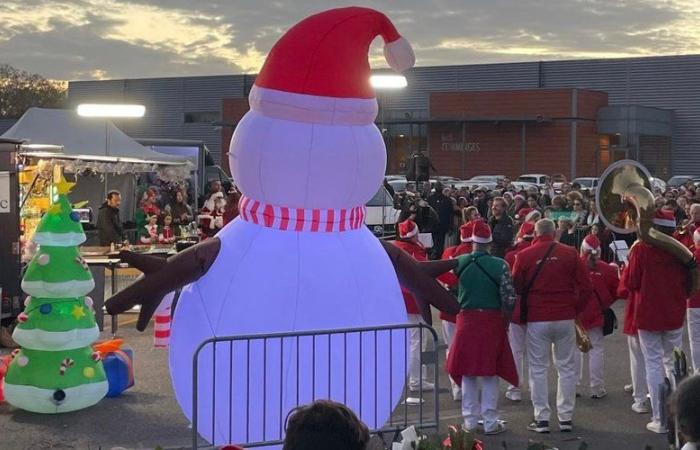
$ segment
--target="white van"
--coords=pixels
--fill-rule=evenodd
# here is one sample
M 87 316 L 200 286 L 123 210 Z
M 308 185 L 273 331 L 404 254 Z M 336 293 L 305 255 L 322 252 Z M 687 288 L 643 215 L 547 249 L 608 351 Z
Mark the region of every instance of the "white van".
M 531 183 L 537 185 L 538 187 L 542 187 L 550 181 L 550 176 L 543 174 L 524 174 L 519 176 L 516 181 L 521 182 Z
M 395 229 L 396 223 L 399 217 L 400 211 L 394 208 L 393 198 L 389 193 L 384 186 L 381 186 L 376 194 L 366 204 L 366 212 L 365 223 L 375 235 L 379 237 L 391 235 L 395 234 Z

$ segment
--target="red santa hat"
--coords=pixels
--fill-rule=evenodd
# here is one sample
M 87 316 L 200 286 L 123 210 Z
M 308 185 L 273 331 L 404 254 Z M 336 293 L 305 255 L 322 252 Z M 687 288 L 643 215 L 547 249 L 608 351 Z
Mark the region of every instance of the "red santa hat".
M 673 211 L 667 210 L 662 208 L 656 211 L 655 217 L 653 219 L 653 223 L 656 225 L 675 228 L 676 224 L 675 215 L 674 217 Z
M 419 231 L 417 224 L 411 220 L 407 219 L 399 224 L 399 232 L 400 238 L 405 239 L 409 239 L 417 235 Z
M 584 239 L 581 245 L 581 251 L 596 254 L 598 254 L 600 250 L 600 242 L 598 238 L 594 235 L 588 234 Z
M 535 225 L 531 222 L 524 222 L 521 226 L 517 236 L 520 239 L 530 239 L 534 238 L 535 229 Z
M 472 238 L 472 242 L 480 244 L 484 244 L 492 242 L 492 233 L 490 228 L 488 224 L 482 221 L 475 221 L 474 224 Z
M 472 242 L 472 238 L 474 226 L 474 221 L 470 221 L 460 227 L 460 241 L 464 243 L 468 243 Z
M 515 200 L 519 200 L 523 202 L 527 199 L 521 194 L 516 194 L 514 198 Z
M 370 78 L 371 73 L 368 58 L 369 46 L 378 35 L 384 39 L 384 57 L 391 68 L 399 72 L 414 66 L 415 56 L 409 43 L 400 35 L 391 21 L 382 13 L 369 8 L 359 7 L 346 7 L 326 11 L 306 18 L 287 31 L 272 48 L 261 70 L 249 95 L 250 108 L 271 117 L 314 123 L 360 125 L 373 123 L 378 109 Z
M 521 208 L 516 214 L 514 218 L 518 220 L 525 219 L 530 212 L 534 211 L 534 209 L 532 208 Z

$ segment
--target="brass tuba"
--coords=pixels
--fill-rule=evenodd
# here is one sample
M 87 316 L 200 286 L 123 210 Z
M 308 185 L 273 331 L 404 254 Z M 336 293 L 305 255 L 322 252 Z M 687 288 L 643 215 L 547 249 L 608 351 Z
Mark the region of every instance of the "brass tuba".
M 644 166 L 634 160 L 621 160 L 609 166 L 600 177 L 596 194 L 596 205 L 599 216 L 604 224 L 611 230 L 617 233 L 628 234 L 636 231 L 640 240 L 656 247 L 669 253 L 679 260 L 690 272 L 691 285 L 689 289 L 691 294 L 698 290 L 698 275 L 693 254 L 682 244 L 675 239 L 660 232 L 653 228 L 653 220 L 656 210 L 654 198 L 650 183 L 650 174 Z

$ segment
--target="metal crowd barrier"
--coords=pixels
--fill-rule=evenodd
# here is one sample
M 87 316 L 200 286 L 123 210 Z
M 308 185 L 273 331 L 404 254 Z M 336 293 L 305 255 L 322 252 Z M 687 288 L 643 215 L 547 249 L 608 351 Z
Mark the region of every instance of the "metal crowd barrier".
M 385 442 L 385 435 L 395 440 L 401 431 L 412 425 L 419 429 L 439 429 L 439 397 L 438 338 L 434 328 L 421 324 L 400 325 L 301 332 L 247 335 L 211 338 L 200 344 L 193 357 L 192 422 L 192 450 L 211 446 L 199 435 L 211 432 L 211 436 L 221 436 L 221 422 L 225 423 L 228 443 L 250 448 L 283 444 L 287 416 L 293 408 L 321 399 L 329 399 L 345 404 L 353 409 L 369 428 Z M 418 392 L 409 392 L 408 385 L 410 342 L 409 338 L 412 331 L 418 332 L 422 350 L 420 354 L 420 387 Z M 263 355 L 262 381 L 278 375 L 279 381 L 263 383 L 262 392 L 251 393 L 251 355 L 258 356 Z M 346 396 L 359 382 L 359 390 L 363 391 L 363 373 L 374 379 L 374 386 L 364 386 L 365 391 L 369 387 L 374 397 L 366 402 L 363 398 L 357 406 Z M 233 428 L 233 398 L 244 394 L 246 407 L 245 430 Z M 312 366 L 311 374 L 312 398 L 300 399 L 300 375 L 305 370 L 302 366 L 310 360 Z M 259 408 L 262 401 L 262 439 L 251 436 L 250 428 L 251 403 Z M 296 389 L 288 385 L 284 394 L 292 394 L 293 404 L 283 404 L 283 369 L 295 371 Z M 377 423 L 377 410 L 381 399 L 390 412 L 389 419 L 384 423 Z M 423 397 L 424 370 L 426 379 L 435 384 L 432 395 Z M 284 361 L 286 356 L 290 363 L 274 367 L 278 374 L 269 373 L 272 353 L 275 360 Z M 234 388 L 234 378 L 243 376 L 235 367 L 245 367 L 245 384 L 237 379 L 238 386 L 245 385 L 243 390 Z M 338 377 L 337 367 L 331 368 L 334 358 L 337 362 L 343 353 L 342 377 Z M 301 357 L 305 361 L 300 364 L 300 346 L 305 342 L 312 348 Z M 211 398 L 200 399 L 198 387 L 211 394 Z M 200 412 L 200 406 L 211 404 L 210 414 Z M 348 371 L 358 369 L 360 377 L 347 377 Z M 213 374 L 213 379 L 204 380 L 200 371 Z M 373 405 L 375 411 L 362 411 L 365 403 Z M 222 419 L 217 417 L 217 401 L 220 414 L 227 416 Z M 379 384 L 388 387 L 388 399 L 386 389 L 380 391 Z M 256 367 L 254 376 L 260 376 L 260 367 Z M 232 443 L 241 433 L 246 437 Z M 268 408 L 274 398 L 274 411 Z M 355 352 L 351 351 L 352 341 L 356 344 Z M 324 393 L 316 392 L 319 384 Z M 327 370 L 319 366 L 327 362 Z M 228 405 L 221 405 L 227 396 Z

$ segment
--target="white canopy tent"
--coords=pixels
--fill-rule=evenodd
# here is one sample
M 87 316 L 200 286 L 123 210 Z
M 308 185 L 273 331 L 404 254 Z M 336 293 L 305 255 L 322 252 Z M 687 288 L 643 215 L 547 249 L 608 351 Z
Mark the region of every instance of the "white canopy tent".
M 190 176 L 195 167 L 187 158 L 160 153 L 143 146 L 128 136 L 107 119 L 82 117 L 72 110 L 31 108 L 1 137 L 25 141 L 21 155 L 63 165 L 65 171 L 80 174 L 86 173 L 84 169 L 89 169 L 90 176 L 81 176 L 77 186 L 71 194 L 71 200 L 76 202 L 86 200 L 96 213 L 109 190 L 116 189 L 122 193 L 121 220 L 131 219 L 135 208 L 135 182 L 137 174 L 155 172 L 158 178 L 168 181 L 181 181 Z M 57 146 L 47 151 L 47 145 Z

